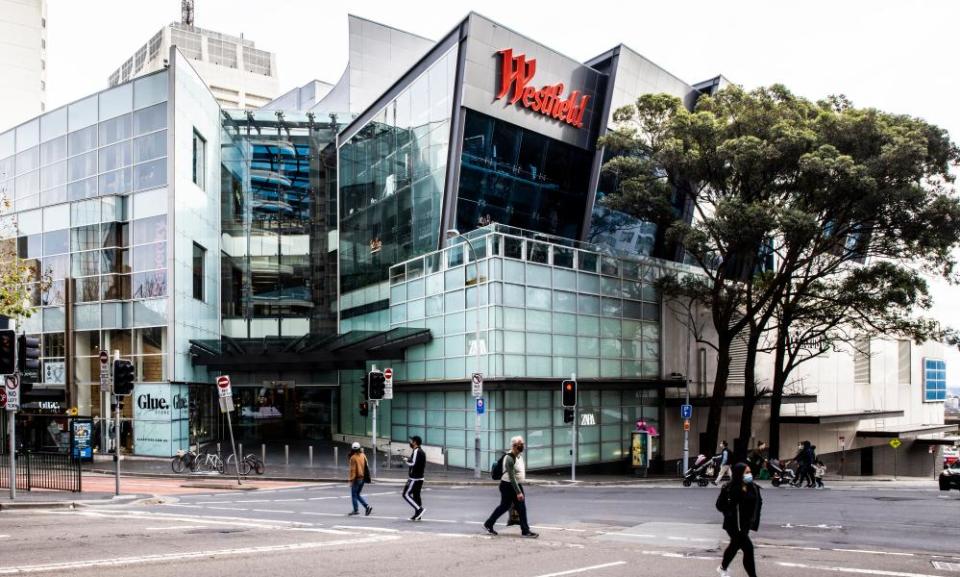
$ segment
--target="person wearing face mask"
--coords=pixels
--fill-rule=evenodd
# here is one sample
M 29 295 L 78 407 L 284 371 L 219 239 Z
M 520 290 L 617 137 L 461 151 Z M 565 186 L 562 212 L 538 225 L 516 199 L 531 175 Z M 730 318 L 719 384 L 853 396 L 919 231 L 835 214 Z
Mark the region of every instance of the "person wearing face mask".
M 511 438 L 511 450 L 504 455 L 502 463 L 503 471 L 500 481 L 499 488 L 501 499 L 500 503 L 483 525 L 487 532 L 492 535 L 498 534 L 494 529 L 494 525 L 501 516 L 513 507 L 517 510 L 523 537 L 534 538 L 538 537 L 537 533 L 531 531 L 527 520 L 526 501 L 522 483 L 525 479 L 525 465 L 522 455 L 525 446 L 524 439 L 520 436 Z
M 731 481 L 722 488 L 715 507 L 723 514 L 723 528 L 730 537 L 730 542 L 723 555 L 722 562 L 717 570 L 721 577 L 730 577 L 728 569 L 738 551 L 742 551 L 744 569 L 749 577 L 757 577 L 753 545 L 749 535 L 750 531 L 758 531 L 762 506 L 761 490 L 753 481 L 752 470 L 743 462 L 733 465 Z
M 421 520 L 424 510 L 421 498 L 421 492 L 424 481 L 424 476 L 426 460 L 425 454 L 421 447 L 422 442 L 421 437 L 415 435 L 410 438 L 409 446 L 412 450 L 410 457 L 404 462 L 408 467 L 408 480 L 403 491 L 403 499 L 414 508 L 414 513 L 410 520 L 415 521 Z

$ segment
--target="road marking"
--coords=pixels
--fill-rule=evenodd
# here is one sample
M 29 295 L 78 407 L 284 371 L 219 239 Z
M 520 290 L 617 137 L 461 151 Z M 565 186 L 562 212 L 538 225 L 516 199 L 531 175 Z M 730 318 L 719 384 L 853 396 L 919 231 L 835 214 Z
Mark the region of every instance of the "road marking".
M 868 550 L 854 549 L 835 548 L 831 551 L 841 552 L 858 553 L 880 555 L 903 556 L 912 557 L 916 555 L 912 553 Z
M 252 512 L 269 513 L 289 514 L 296 513 L 293 511 L 286 510 L 266 509 L 251 509 Z
M 338 529 L 361 530 L 379 532 L 394 533 L 398 533 L 401 531 L 397 529 L 378 527 L 357 526 L 353 525 L 334 525 L 333 528 Z
M 233 501 L 236 503 L 259 503 L 270 502 L 270 500 L 268 499 L 253 499 L 249 500 L 241 500 Z
M 217 507 L 209 506 L 205 509 L 214 510 L 239 511 L 246 511 L 249 510 L 245 508 L 231 507 Z
M 158 527 L 146 527 L 145 530 L 150 531 L 180 530 L 193 529 L 201 529 L 207 527 L 204 525 L 174 525 L 176 526 Z
M 290 502 L 305 501 L 305 499 L 303 498 L 290 498 L 286 499 L 276 499 L 270 501 L 272 502 Z
M 832 572 L 858 574 L 883 576 L 886 577 L 939 577 L 935 575 L 881 570 L 850 567 L 844 567 L 822 566 L 805 564 L 788 562 L 778 562 L 777 564 L 784 567 L 799 568 Z
M 800 528 L 823 529 L 830 529 L 828 530 L 842 529 L 842 525 L 834 525 L 820 524 L 816 525 L 798 524 L 794 524 L 788 523 L 780 526 L 782 528 Z
M 221 557 L 316 549 L 346 545 L 358 545 L 400 539 L 396 536 L 379 535 L 352 539 L 342 539 L 324 542 L 312 542 L 278 545 L 175 553 L 100 559 L 59 563 L 5 567 L 0 567 L 0 575 L 62 571 L 71 571 L 81 569 L 175 562 L 201 558 Z
M 956 563 L 945 562 L 937 561 L 931 561 L 931 562 L 935 569 L 946 571 L 960 571 L 960 564 Z
M 536 577 L 557 577 L 585 572 L 605 568 L 625 565 L 626 561 L 618 561 L 604 564 L 585 567 L 547 574 L 540 575 Z

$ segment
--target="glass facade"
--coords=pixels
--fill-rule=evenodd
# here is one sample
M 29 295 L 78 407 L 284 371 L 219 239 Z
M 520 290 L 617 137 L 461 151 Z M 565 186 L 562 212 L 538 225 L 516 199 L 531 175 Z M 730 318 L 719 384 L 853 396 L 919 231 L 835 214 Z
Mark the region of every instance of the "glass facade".
M 339 126 L 334 118 L 319 123 L 310 118 L 263 112 L 249 115 L 237 114 L 225 125 L 222 158 L 222 313 L 224 334 L 233 337 L 294 336 L 335 330 L 336 268 L 335 253 L 329 250 L 328 236 L 336 227 L 336 160 L 333 142 Z
M 588 195 L 594 153 L 544 136 L 472 110 L 466 110 L 457 211 L 457 229 L 465 232 L 492 222 L 573 239 L 580 238 Z
M 429 327 L 434 341 L 408 348 L 404 364 L 395 368 L 399 379 L 411 381 L 462 380 L 478 369 L 492 379 L 525 377 L 564 378 L 575 372 L 579 378 L 659 378 L 660 306 L 654 283 L 664 264 L 598 253 L 596 247 L 492 224 L 469 235 L 478 256 L 477 262 L 466 242 L 390 268 L 390 327 Z M 480 342 L 475 334 L 479 310 Z
M 344 295 L 386 281 L 389 266 L 417 255 L 436 250 L 439 245 L 441 209 L 448 155 L 452 99 L 458 50 L 454 48 L 441 57 L 377 113 L 375 117 L 341 146 L 339 151 L 340 223 L 339 231 L 340 291 Z M 350 297 L 340 308 L 344 319 L 377 312 L 386 307 L 382 295 L 363 292 Z

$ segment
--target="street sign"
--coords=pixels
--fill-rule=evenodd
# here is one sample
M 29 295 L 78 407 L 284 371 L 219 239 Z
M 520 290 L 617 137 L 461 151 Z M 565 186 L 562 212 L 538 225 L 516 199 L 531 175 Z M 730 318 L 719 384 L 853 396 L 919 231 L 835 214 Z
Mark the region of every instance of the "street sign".
M 485 412 L 485 403 L 483 398 L 477 398 L 476 401 L 476 411 L 478 415 L 486 413 Z
M 579 426 L 594 426 L 597 424 L 596 419 L 596 415 L 592 412 L 582 412 L 580 415 L 580 419 Z
M 475 398 L 479 398 L 483 396 L 483 377 L 482 373 L 477 372 L 472 374 L 472 393 Z
M 109 363 L 109 356 L 106 350 L 102 350 L 99 354 L 100 374 L 100 380 L 101 390 L 108 389 L 110 384 Z
M 693 406 L 689 404 L 681 405 L 681 419 L 688 420 L 692 418 L 693 410 Z
M 902 443 L 898 438 L 894 438 L 889 441 L 889 445 L 894 449 L 900 448 L 899 447 L 903 444 Z
M 840 449 L 843 450 L 845 449 L 845 437 L 843 436 L 839 436 L 838 440 Z
M 231 384 L 229 376 L 222 375 L 217 377 L 216 382 L 220 398 L 232 398 L 232 391 Z
M 393 397 L 393 369 L 388 367 L 384 369 L 383 373 L 384 377 L 384 392 L 383 399 L 387 400 L 391 400 Z
M 690 423 L 689 419 L 684 419 L 683 427 L 684 431 L 688 432 L 690 429 Z
M 222 413 L 228 413 L 233 412 L 235 408 L 233 402 L 232 396 L 225 397 L 221 396 L 219 399 L 220 408 Z
M 15 411 L 20 409 L 20 398 L 19 394 L 20 388 L 19 377 L 15 374 L 5 376 L 5 390 L 7 398 L 5 408 L 9 411 Z

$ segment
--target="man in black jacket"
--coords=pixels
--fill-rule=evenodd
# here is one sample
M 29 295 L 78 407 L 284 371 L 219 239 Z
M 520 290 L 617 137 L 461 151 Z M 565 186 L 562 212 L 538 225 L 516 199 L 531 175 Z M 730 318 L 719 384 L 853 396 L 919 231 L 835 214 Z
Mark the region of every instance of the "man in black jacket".
M 422 441 L 420 437 L 415 435 L 410 438 L 410 446 L 413 451 L 405 463 L 409 467 L 408 474 L 408 480 L 403 491 L 403 497 L 414 509 L 414 513 L 410 520 L 415 521 L 421 520 L 424 510 L 421 498 L 421 492 L 424 480 L 424 476 L 426 461 L 425 454 L 421 447 Z

